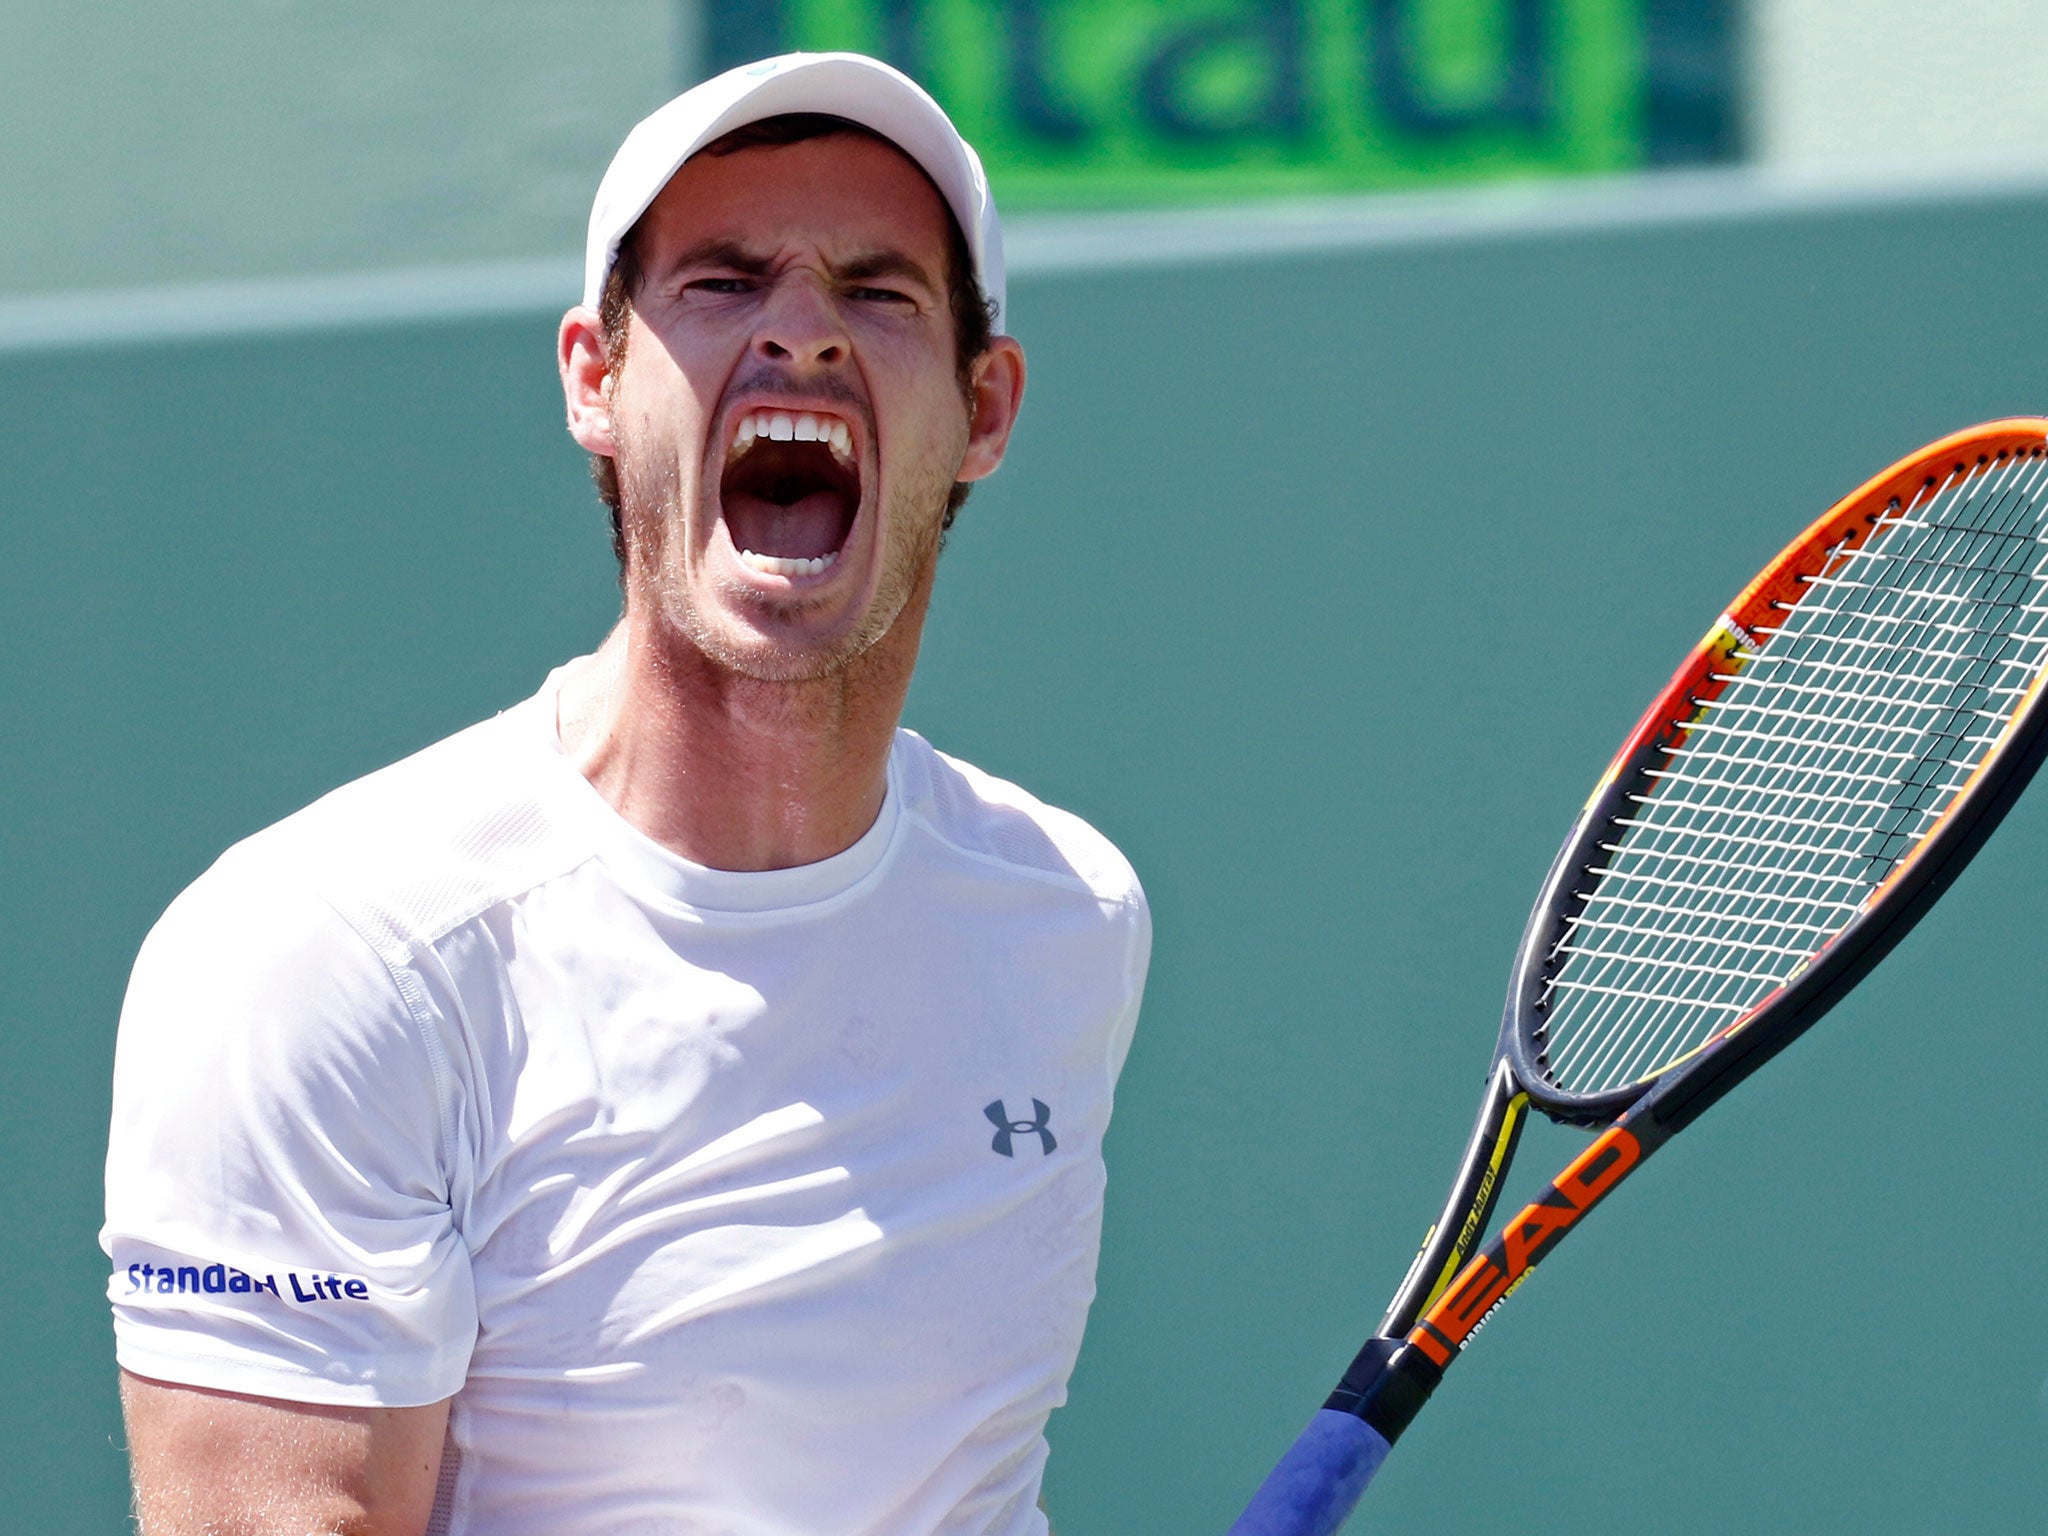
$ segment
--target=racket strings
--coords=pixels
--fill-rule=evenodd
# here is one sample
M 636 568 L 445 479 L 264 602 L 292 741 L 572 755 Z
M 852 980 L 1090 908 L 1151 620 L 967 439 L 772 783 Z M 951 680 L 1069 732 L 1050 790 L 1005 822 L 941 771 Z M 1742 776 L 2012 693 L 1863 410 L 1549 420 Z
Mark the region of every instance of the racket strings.
M 1751 842 L 1757 842 L 1757 844 L 1768 844 L 1774 848 L 1779 848 L 1782 850 L 1787 847 L 1783 840 L 1767 840 L 1767 838 L 1756 838 L 1751 833 Z M 1793 864 L 1792 871 L 1795 875 L 1799 872 L 1812 872 L 1812 865 L 1808 859 L 1808 864 Z M 1868 723 L 1869 719 L 1867 710 L 1859 715 L 1849 715 L 1850 721 L 1862 721 L 1862 723 Z M 1928 563 L 1927 558 L 1928 551 L 1924 549 L 1920 549 L 1912 552 L 1922 558 L 1916 563 Z M 1835 734 L 1830 737 L 1819 737 L 1823 743 L 1839 743 L 1839 733 Z M 1937 563 L 1944 563 L 1944 565 L 1958 565 L 1958 563 L 1968 563 L 1968 561 L 1954 561 L 1954 559 L 1937 559 Z M 1816 610 L 1825 610 L 1825 608 L 1829 608 L 1829 604 L 1815 604 Z M 1754 859 L 1757 852 L 1754 847 L 1746 851 Z M 1782 885 L 1784 885 L 1784 880 L 1777 884 L 1780 888 L 1776 893 L 1782 894 Z M 1812 831 L 1820 831 L 1815 827 L 1807 827 L 1808 834 Z M 1812 762 L 1810 762 L 1810 756 L 1808 756 L 1808 762 L 1804 762 L 1803 766 L 1812 766 Z M 1718 971 L 1725 971 L 1730 967 L 1718 967 Z M 1819 612 L 1819 616 L 1828 616 L 1823 612 Z M 1880 719 L 1879 723 L 1890 723 L 1890 721 L 1883 721 Z M 1731 700 L 1731 706 L 1732 704 L 1738 700 Z M 1839 627 L 1837 627 L 1837 635 L 1839 635 Z M 1894 614 L 1888 614 L 1888 616 L 1894 616 Z M 1942 551 L 1937 551 L 1937 553 L 1942 553 Z M 1769 916 L 1769 913 L 1764 914 Z M 1652 1041 L 1655 1042 L 1655 1037 Z
M 1687 1042 L 1672 1035 L 1685 1013 L 1671 1004 L 1690 1002 L 1693 1021 L 1716 1026 L 1780 982 L 1816 939 L 1810 928 L 1793 930 L 1795 906 L 1831 899 L 1838 922 L 1855 910 L 1839 897 L 1860 898 L 1869 871 L 1860 866 L 1844 870 L 1807 854 L 1814 845 L 1828 853 L 1830 824 L 1790 810 L 1792 804 L 1827 815 L 1857 808 L 1824 803 L 1864 799 L 1831 786 L 1797 801 L 1799 781 L 1839 775 L 1843 731 L 1816 736 L 1821 753 L 1809 750 L 1789 759 L 1764 758 L 1769 771 L 1749 776 L 1746 794 L 1718 796 L 1713 808 L 1738 815 L 1701 815 L 1697 791 L 1730 782 L 1725 772 L 1685 776 L 1705 779 L 1684 796 L 1668 795 L 1676 814 L 1624 819 L 1651 835 L 1661 829 L 1686 835 L 1694 856 L 1688 860 L 1670 837 L 1641 836 L 1634 846 L 1656 852 L 1660 869 L 1680 863 L 1679 881 L 1698 872 L 1698 833 L 1710 834 L 1708 845 L 1728 849 L 1763 873 L 1764 878 L 1738 871 L 1738 881 L 1702 907 L 1698 892 L 1685 893 L 1694 912 L 1729 908 L 1746 921 L 1731 931 L 1728 923 L 1693 924 L 1689 954 L 1672 940 L 1685 935 L 1631 933 L 1631 960 L 1649 960 L 1689 984 L 1673 986 L 1673 975 L 1653 978 L 1657 986 L 1615 986 L 1594 982 L 1606 999 L 1625 998 L 1632 1006 L 1616 1018 L 1637 1028 L 1613 1035 L 1591 1065 L 1626 1077 Z M 1868 700 L 1851 699 L 1842 716 L 1854 726 L 1896 727 L 1895 711 L 1871 712 Z M 1775 814 L 1756 815 L 1759 800 L 1767 790 L 1777 789 Z M 1701 941 L 1741 964 L 1716 963 L 1699 952 Z M 1760 929 L 1786 939 L 1797 935 L 1803 942 L 1792 944 L 1754 936 Z M 1612 945 L 1570 945 L 1566 948 L 1611 951 Z M 1757 830 L 1759 820 L 1772 831 L 1793 835 L 1772 837 Z M 1885 805 L 1864 802 L 1863 809 L 1883 812 Z M 1789 764 L 1793 788 L 1783 784 Z M 1671 875 L 1652 876 L 1670 886 Z M 1731 907 L 1731 897 L 1751 898 Z
M 1721 693 L 1697 706 L 1679 744 L 1633 794 L 1579 888 L 1585 905 L 1563 925 L 1543 999 L 1548 1065 L 1554 1081 L 1576 1093 L 1597 1093 L 1645 1078 L 1699 1047 L 1789 979 L 1853 919 L 1873 891 L 1935 824 L 1994 744 L 2048 655 L 2048 459 L 2037 449 L 1959 468 L 1880 514 L 1863 545 L 1838 547 L 1715 678 Z
M 1725 975 L 1736 967 L 1701 967 L 1705 975 Z M 1923 549 L 1919 549 L 1910 552 L 1922 558 L 1916 563 L 1929 563 L 1925 557 L 1928 553 Z M 1946 565 L 1958 565 L 1958 561 L 1954 561 L 1954 559 L 1939 559 L 1938 563 L 1946 563 Z M 1646 990 L 1639 987 L 1630 987 L 1630 989 L 1620 989 L 1620 991 L 1634 991 L 1634 993 L 1641 993 Z M 1817 604 L 1817 611 L 1832 605 L 1830 604 Z M 1782 842 L 1782 840 L 1762 840 L 1765 842 Z M 1779 882 L 1780 887 L 1785 884 L 1783 880 Z M 1964 528 L 1964 532 L 1968 532 L 1968 528 Z M 1962 563 L 1968 563 L 1968 561 L 1962 561 Z M 1616 991 L 1616 989 L 1610 989 L 1610 991 Z M 1864 587 L 1864 584 L 1859 585 Z M 1825 614 L 1820 615 L 1825 617 Z M 1741 943 L 1741 940 L 1736 941 Z

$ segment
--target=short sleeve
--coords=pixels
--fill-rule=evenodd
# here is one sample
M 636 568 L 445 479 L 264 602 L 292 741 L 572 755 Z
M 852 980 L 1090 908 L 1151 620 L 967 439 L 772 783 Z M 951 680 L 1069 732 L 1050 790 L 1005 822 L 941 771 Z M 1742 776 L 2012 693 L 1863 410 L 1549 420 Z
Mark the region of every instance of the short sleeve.
M 142 947 L 123 1009 L 117 1046 L 104 1230 L 119 1363 L 150 1378 L 291 1400 L 344 1405 L 410 1406 L 442 1400 L 461 1387 L 477 1330 L 469 1256 L 451 1217 L 449 1076 L 432 1020 L 419 1017 L 384 960 L 335 910 L 280 869 L 230 854 L 174 903 Z

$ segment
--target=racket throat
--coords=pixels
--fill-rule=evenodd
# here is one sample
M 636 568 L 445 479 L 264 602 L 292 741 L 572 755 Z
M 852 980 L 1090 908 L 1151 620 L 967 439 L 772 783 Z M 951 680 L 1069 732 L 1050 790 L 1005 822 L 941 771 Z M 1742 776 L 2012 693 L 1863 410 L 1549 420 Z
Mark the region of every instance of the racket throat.
M 1491 1208 L 1505 1176 L 1526 1118 L 1529 1097 L 1517 1087 L 1507 1062 L 1497 1062 L 1457 1176 L 1441 1214 L 1428 1233 L 1376 1331 L 1379 1338 L 1399 1338 L 1407 1334 L 1453 1280 L 1483 1238 Z

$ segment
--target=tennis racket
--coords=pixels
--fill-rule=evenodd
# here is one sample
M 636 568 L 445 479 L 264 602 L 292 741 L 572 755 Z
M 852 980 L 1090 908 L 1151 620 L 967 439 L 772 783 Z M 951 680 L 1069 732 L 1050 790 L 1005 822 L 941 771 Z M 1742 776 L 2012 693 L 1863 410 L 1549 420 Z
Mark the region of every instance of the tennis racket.
M 1232 1536 L 1325 1536 L 1342 1525 L 1389 1451 L 1485 1320 L 1579 1221 L 1666 1142 L 1826 1013 L 1914 926 L 1996 826 L 2048 750 L 2048 418 L 1997 421 L 1944 438 L 1881 473 L 1823 515 L 1761 571 L 1708 631 L 1615 754 L 1548 873 L 1520 944 L 1483 1104 L 1449 1198 L 1376 1331 L 1232 1528 Z M 1599 1134 L 1481 1249 L 1491 1207 L 1530 1109 Z

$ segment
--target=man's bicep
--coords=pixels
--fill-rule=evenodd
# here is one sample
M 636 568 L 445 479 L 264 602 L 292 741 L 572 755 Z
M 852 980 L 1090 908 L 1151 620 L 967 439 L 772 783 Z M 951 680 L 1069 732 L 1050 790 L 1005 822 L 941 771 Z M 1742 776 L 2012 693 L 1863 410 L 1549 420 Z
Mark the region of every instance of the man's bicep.
M 142 1536 L 421 1536 L 431 1515 L 448 1416 L 448 1401 L 413 1408 L 347 1407 L 289 1402 L 155 1381 L 122 1371 L 121 1394 Z

